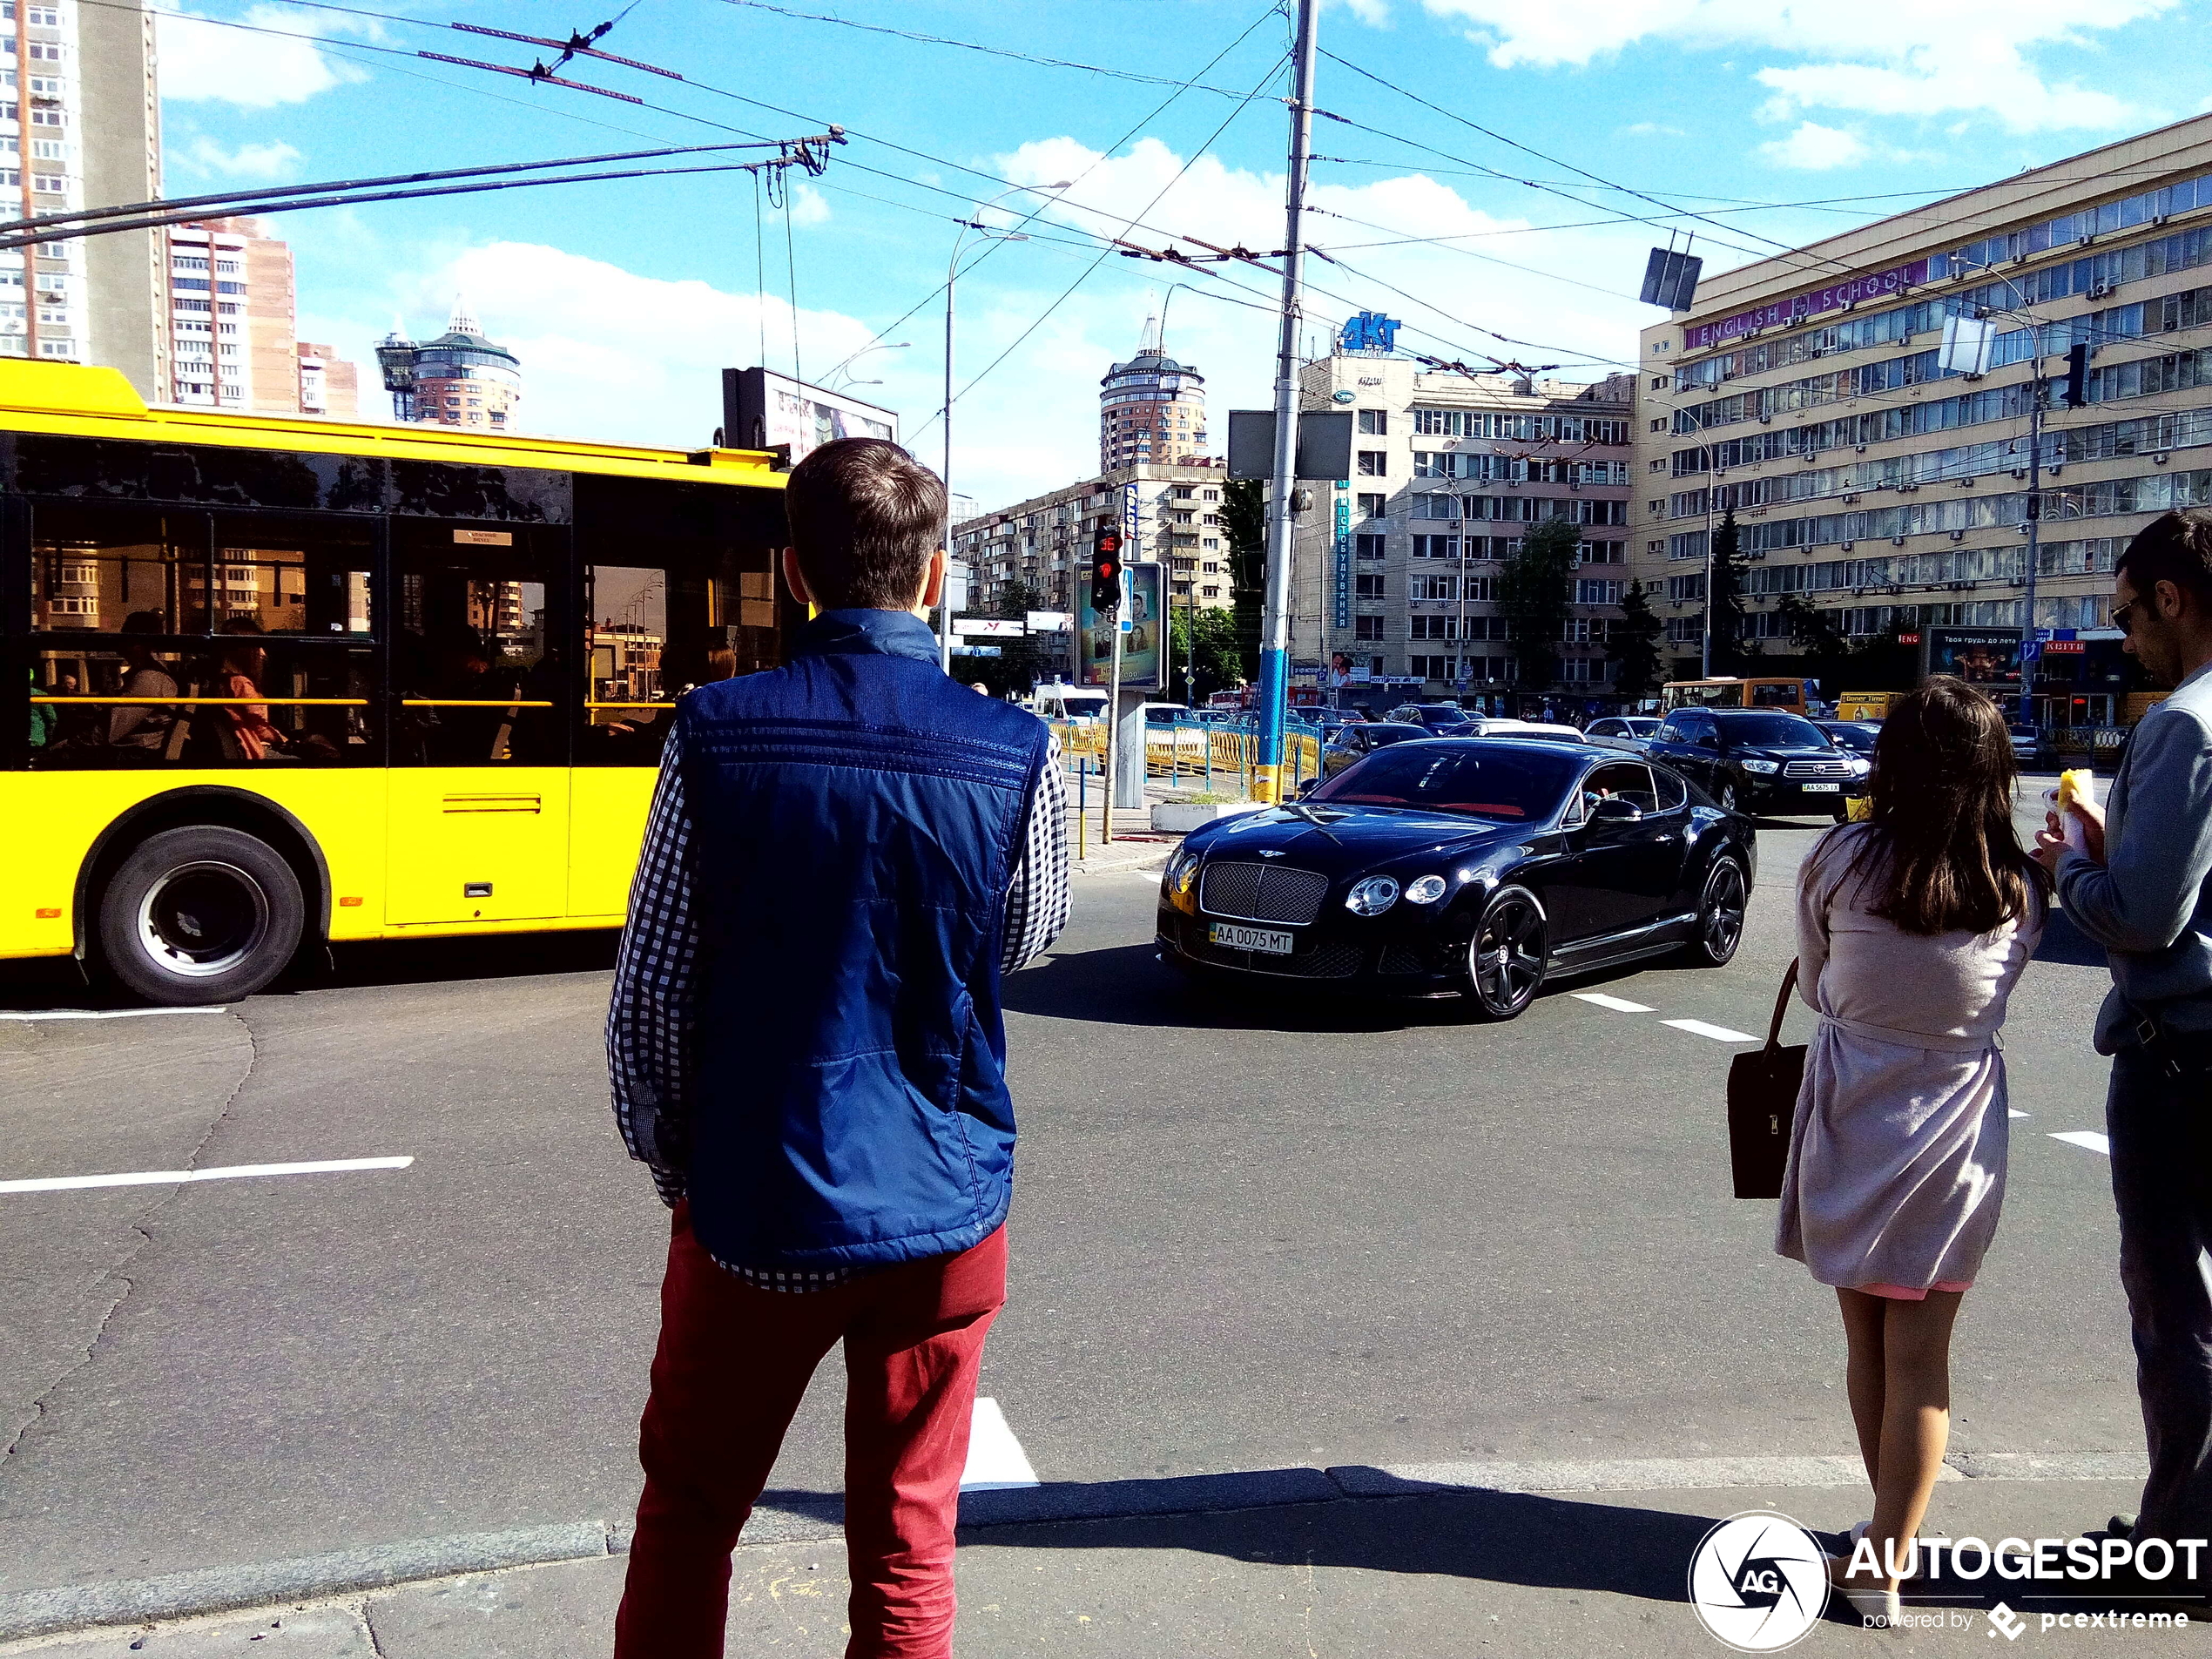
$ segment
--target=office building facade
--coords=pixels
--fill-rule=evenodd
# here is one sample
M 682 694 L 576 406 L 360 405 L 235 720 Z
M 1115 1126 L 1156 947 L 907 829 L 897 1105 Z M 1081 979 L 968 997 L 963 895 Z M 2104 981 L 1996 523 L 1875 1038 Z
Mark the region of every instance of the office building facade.
M 1413 696 L 1501 693 L 1516 686 L 1515 651 L 1495 597 L 1498 575 L 1533 525 L 1561 518 L 1577 526 L 1578 560 L 1565 637 L 1554 644 L 1562 678 L 1555 686 L 1519 686 L 1521 691 L 1606 694 L 1615 677 L 1608 651 L 1625 583 L 1632 388 L 1626 374 L 1587 385 L 1434 370 L 1386 351 L 1342 348 L 1302 369 L 1302 408 L 1352 413 L 1352 477 L 1309 485 L 1314 502 L 1299 517 L 1293 562 L 1291 663 L 1294 677 L 1316 673 L 1340 655 L 1349 659 L 1354 684 L 1387 684 Z
M 259 414 L 301 414 L 349 417 L 356 413 L 357 370 L 324 346 L 304 346 L 296 338 L 296 287 L 293 251 L 256 219 L 212 219 L 164 227 L 168 300 L 165 401 L 180 406 L 219 408 Z
M 1801 604 L 1842 639 L 1916 645 L 1932 667 L 1948 666 L 1946 644 L 2019 632 L 2032 624 L 2054 635 L 2028 673 L 2033 714 L 2045 725 L 2108 725 L 2120 716 L 2127 677 L 2107 610 L 2113 558 L 2135 531 L 2167 508 L 2212 502 L 2212 117 L 2197 117 L 1706 280 L 1689 310 L 1642 331 L 1635 426 L 1634 570 L 1656 589 L 1677 672 L 1695 671 L 1703 634 L 1708 523 L 1732 509 L 1740 526 L 1746 642 L 1755 652 L 1803 651 Z M 1939 360 L 1946 323 L 1959 317 L 1994 325 L 1986 369 L 1946 368 Z M 2047 383 L 2039 496 L 2028 495 L 2029 421 L 2039 375 Z M 2064 391 L 2070 347 L 2087 349 L 2080 407 Z M 2037 529 L 2033 617 L 2027 616 L 2027 529 Z

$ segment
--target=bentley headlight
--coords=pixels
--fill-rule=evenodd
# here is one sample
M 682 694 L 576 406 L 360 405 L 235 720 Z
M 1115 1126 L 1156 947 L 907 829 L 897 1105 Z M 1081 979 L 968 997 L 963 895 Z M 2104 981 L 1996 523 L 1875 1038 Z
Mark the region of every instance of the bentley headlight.
M 1378 915 L 1387 910 L 1399 897 L 1399 885 L 1394 879 L 1387 876 L 1374 876 L 1362 880 L 1352 887 L 1346 897 L 1345 907 L 1354 914 L 1364 916 Z
M 1165 885 L 1170 893 L 1177 896 L 1187 895 L 1195 881 L 1201 861 L 1200 854 L 1194 850 L 1184 849 L 1178 851 L 1170 861 L 1164 873 Z
M 1404 890 L 1403 896 L 1407 902 L 1420 905 L 1433 903 L 1444 895 L 1447 885 L 1443 876 L 1432 873 L 1419 878 L 1408 884 Z
M 1747 758 L 1741 764 L 1745 771 L 1757 774 L 1774 774 L 1779 770 L 1779 762 Z

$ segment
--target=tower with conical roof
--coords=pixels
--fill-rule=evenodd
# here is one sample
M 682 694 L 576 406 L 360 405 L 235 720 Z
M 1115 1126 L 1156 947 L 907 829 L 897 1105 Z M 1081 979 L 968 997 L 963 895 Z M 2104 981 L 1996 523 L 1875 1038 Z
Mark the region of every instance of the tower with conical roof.
M 511 428 L 521 395 L 520 364 L 516 354 L 488 339 L 463 298 L 456 294 L 446 333 L 420 344 L 406 339 L 396 319 L 393 331 L 376 348 L 384 383 L 393 398 L 395 418 L 400 421 L 502 429 Z
M 1207 440 L 1204 378 L 1193 366 L 1177 361 L 1165 354 L 1162 314 L 1150 307 L 1136 354 L 1126 362 L 1116 363 L 1101 382 L 1100 466 L 1103 471 L 1141 462 L 1171 463 L 1205 453 Z

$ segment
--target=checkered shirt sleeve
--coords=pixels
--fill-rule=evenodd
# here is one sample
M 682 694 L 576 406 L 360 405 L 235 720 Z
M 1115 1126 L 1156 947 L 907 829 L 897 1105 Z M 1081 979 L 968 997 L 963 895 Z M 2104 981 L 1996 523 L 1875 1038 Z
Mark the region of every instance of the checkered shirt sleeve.
M 692 1076 L 698 934 L 692 895 L 696 856 L 676 733 L 667 740 L 630 898 L 629 915 L 617 959 L 605 1036 L 616 1122 L 631 1157 L 648 1165 L 662 1200 L 672 1207 L 685 1194 Z M 1008 900 L 1001 961 L 1002 973 L 1023 967 L 1050 946 L 1065 926 L 1070 906 L 1064 777 L 1055 738 L 1040 772 Z M 759 1289 L 795 1291 L 826 1289 L 854 1275 L 839 1269 L 793 1273 L 722 1264 Z

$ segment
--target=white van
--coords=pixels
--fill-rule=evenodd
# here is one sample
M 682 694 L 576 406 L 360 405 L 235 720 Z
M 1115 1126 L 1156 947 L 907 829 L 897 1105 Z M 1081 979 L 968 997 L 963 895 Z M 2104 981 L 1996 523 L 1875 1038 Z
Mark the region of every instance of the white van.
M 1049 721 L 1063 720 L 1076 724 L 1096 724 L 1104 713 L 1109 694 L 1103 688 L 1077 686 L 1056 682 L 1037 686 L 1029 705 L 1033 712 Z

